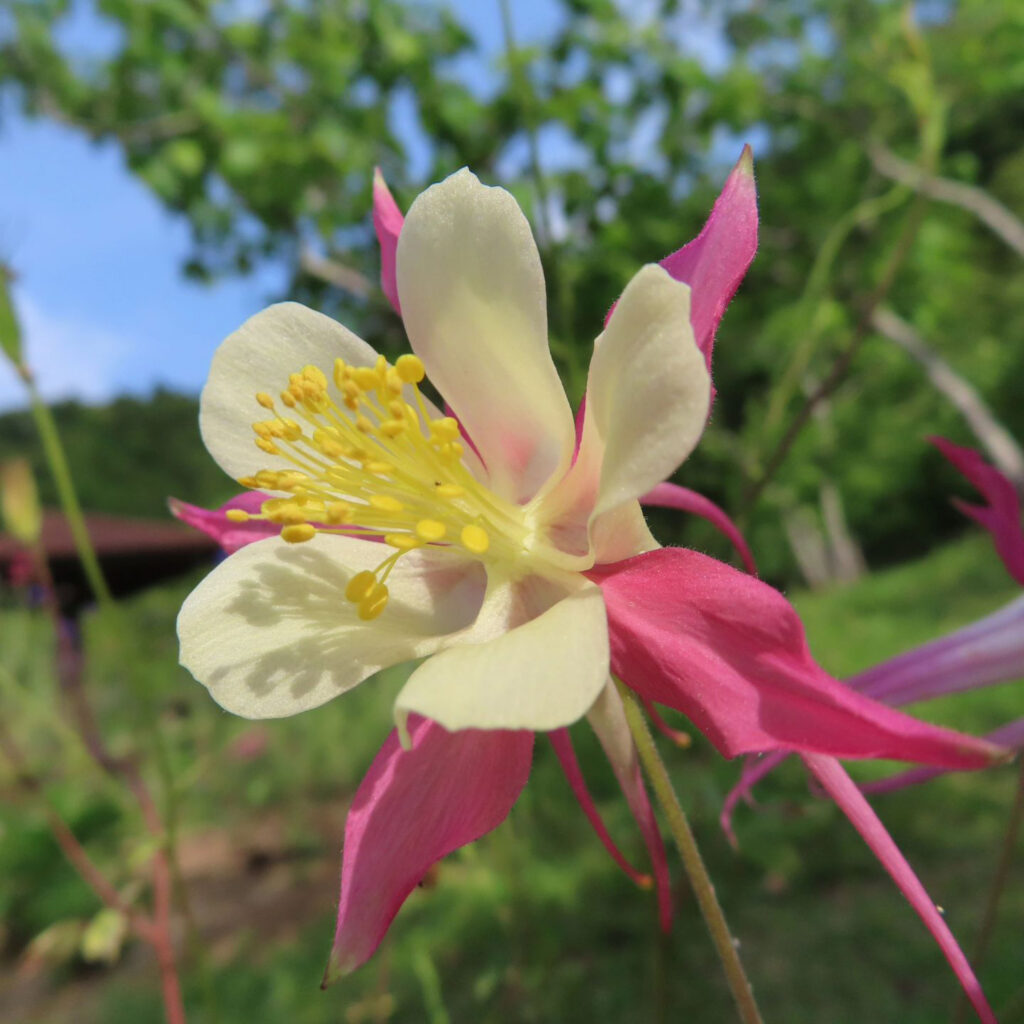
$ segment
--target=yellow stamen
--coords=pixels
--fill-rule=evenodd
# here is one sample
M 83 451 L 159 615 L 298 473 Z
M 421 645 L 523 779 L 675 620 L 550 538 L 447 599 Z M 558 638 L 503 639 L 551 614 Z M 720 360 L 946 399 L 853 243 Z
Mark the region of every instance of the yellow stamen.
M 425 368 L 421 360 L 413 354 L 405 354 L 396 359 L 395 368 L 398 375 L 405 383 L 420 383 L 425 377 Z
M 476 480 L 462 460 L 465 451 L 458 420 L 449 416 L 432 417 L 418 385 L 425 377 L 421 359 L 408 354 L 391 365 L 381 356 L 373 366 L 351 366 L 336 358 L 326 374 L 311 364 L 290 375 L 277 407 L 271 392 L 256 392 L 256 401 L 270 416 L 252 424 L 257 447 L 279 458 L 282 470 L 263 469 L 239 481 L 245 486 L 278 494 L 263 501 L 257 516 L 238 508 L 225 513 L 228 521 L 242 523 L 254 518 L 275 524 L 287 543 L 304 543 L 324 531 L 384 542 L 381 563 L 373 571 L 365 570 L 349 579 L 344 595 L 364 622 L 377 618 L 390 600 L 386 580 L 406 553 L 424 547 L 457 545 L 464 554 L 494 561 L 531 553 L 531 529 L 524 510 L 499 498 Z
M 372 507 L 380 511 L 397 513 L 404 510 L 404 505 L 398 500 L 390 495 L 384 494 L 376 494 L 370 496 L 369 503 Z
M 473 554 L 484 554 L 490 546 L 490 540 L 486 531 L 480 526 L 476 524 L 470 524 L 463 527 L 460 534 L 460 539 L 463 546 Z
M 369 621 L 378 617 L 383 611 L 388 601 L 389 593 L 387 586 L 381 583 L 376 583 L 358 603 L 357 610 L 359 618 L 365 621 Z
M 353 603 L 359 603 L 377 583 L 375 574 L 368 570 L 363 570 L 352 577 L 346 587 L 345 594 L 346 599 Z
M 447 531 L 444 523 L 436 520 L 425 519 L 418 522 L 415 528 L 417 536 L 425 542 L 430 543 L 439 541 L 444 537 Z
M 409 534 L 397 533 L 390 533 L 384 535 L 384 540 L 386 544 L 401 551 L 409 551 L 421 547 L 422 543 L 418 538 Z
M 307 523 L 302 523 L 284 526 L 280 534 L 284 540 L 289 543 L 302 543 L 310 540 L 315 536 L 316 532 L 315 528 L 311 525 Z

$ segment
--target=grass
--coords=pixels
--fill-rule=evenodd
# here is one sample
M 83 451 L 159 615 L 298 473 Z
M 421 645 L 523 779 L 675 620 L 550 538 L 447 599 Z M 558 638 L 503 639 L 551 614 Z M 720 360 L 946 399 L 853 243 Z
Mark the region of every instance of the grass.
M 114 747 L 145 749 L 154 784 L 176 810 L 184 860 L 206 941 L 206 970 L 189 969 L 185 990 L 192 1024 L 366 1021 L 489 1022 L 733 1020 L 721 974 L 686 887 L 678 886 L 676 924 L 670 937 L 658 935 L 652 895 L 637 891 L 614 867 L 590 832 L 545 741 L 539 741 L 530 785 L 505 826 L 442 863 L 436 885 L 414 892 L 373 962 L 326 992 L 317 989 L 330 942 L 340 836 L 346 803 L 389 728 L 390 702 L 403 677 L 394 671 L 312 714 L 256 726 L 227 716 L 177 665 L 172 621 L 189 582 L 142 595 L 110 619 L 89 622 L 89 686 Z M 759 788 L 759 809 L 738 811 L 739 853 L 727 847 L 716 816 L 738 770 L 698 738 L 690 750 L 665 752 L 690 814 L 768 1022 L 875 1021 L 923 1024 L 949 1020 L 956 984 L 932 941 L 840 813 L 809 795 L 799 766 L 789 763 Z M 87 968 L 74 958 L 38 973 L 29 991 L 13 969 L 32 938 L 58 921 L 90 917 L 97 903 L 66 866 L 32 806 L 5 801 L 0 813 L 0 900 L 8 965 L 0 979 L 0 1017 L 42 1024 L 160 1021 L 154 969 L 135 947 L 112 969 Z M 970 537 L 921 561 L 869 577 L 853 587 L 822 594 L 793 593 L 818 659 L 835 674 L 847 674 L 995 609 L 1016 593 L 982 537 Z M 58 699 L 50 677 L 46 624 L 13 606 L 0 613 L 4 705 L 56 804 L 122 888 L 139 887 L 146 850 L 133 811 L 54 724 Z M 975 775 L 954 775 L 877 800 L 875 805 L 968 949 L 972 942 L 1013 790 L 1013 767 Z M 983 980 L 996 1008 L 1012 999 L 1020 985 L 1018 937 L 1024 916 L 1024 886 L 1016 869 Z M 1020 688 L 1010 685 L 921 707 L 928 718 L 981 732 L 1019 714 Z M 574 729 L 581 762 L 610 828 L 635 861 L 643 851 L 606 765 L 585 726 Z

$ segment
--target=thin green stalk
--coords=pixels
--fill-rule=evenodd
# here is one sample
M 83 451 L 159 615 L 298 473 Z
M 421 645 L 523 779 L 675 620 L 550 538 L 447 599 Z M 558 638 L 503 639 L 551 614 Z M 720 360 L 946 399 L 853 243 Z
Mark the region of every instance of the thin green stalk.
M 56 486 L 61 506 L 69 525 L 84 572 L 95 597 L 101 605 L 111 605 L 113 601 L 85 524 L 84 516 L 76 493 L 63 445 L 52 414 L 40 395 L 30 372 L 20 367 L 20 374 L 29 394 L 32 413 L 48 465 Z
M 723 968 L 741 1019 L 745 1024 L 762 1024 L 762 1019 L 737 951 L 738 944 L 731 933 L 688 821 L 676 795 L 666 768 L 658 752 L 639 703 L 630 690 L 619 682 L 618 687 L 623 700 L 628 724 L 639 754 L 640 760 L 666 817 L 669 827 Z
M 1020 762 L 1014 800 L 1001 846 L 997 865 L 987 898 L 980 928 L 971 959 L 971 964 L 975 971 L 979 972 L 986 955 L 997 921 L 999 907 L 1009 876 L 1024 818 L 1024 757 Z M 969 1007 L 966 997 L 961 993 L 953 1018 L 954 1024 L 961 1024 Z

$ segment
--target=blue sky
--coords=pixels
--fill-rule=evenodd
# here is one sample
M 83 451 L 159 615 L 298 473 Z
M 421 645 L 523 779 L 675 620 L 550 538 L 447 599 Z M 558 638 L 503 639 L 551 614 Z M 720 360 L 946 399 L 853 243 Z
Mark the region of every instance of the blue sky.
M 19 274 L 14 294 L 22 323 L 27 353 L 46 397 L 99 401 L 120 392 L 146 393 L 159 384 L 194 392 L 201 388 L 215 344 L 250 315 L 281 294 L 287 277 L 280 267 L 265 267 L 252 276 L 204 286 L 183 279 L 179 268 L 188 249 L 188 224 L 168 213 L 126 169 L 115 145 L 94 145 L 69 128 L 45 122 L 29 122 L 9 108 L 0 121 L 0 254 Z M 489 54 L 501 49 L 501 32 L 497 3 L 464 0 L 455 5 Z M 80 10 L 62 31 L 65 41 L 79 50 L 102 51 L 112 40 L 95 17 Z M 553 8 L 539 0 L 516 3 L 517 33 L 525 41 L 551 28 Z M 21 387 L 6 365 L 0 365 L 0 410 L 23 404 Z M 487 66 L 466 69 L 486 85 Z
M 29 122 L 8 108 L 0 119 L 0 255 L 19 274 L 14 294 L 22 322 L 28 356 L 45 395 L 50 399 L 74 397 L 97 402 L 121 392 L 146 393 L 158 384 L 198 393 L 216 344 L 247 317 L 281 295 L 287 278 L 281 267 L 266 266 L 250 277 L 229 279 L 207 287 L 183 279 L 179 269 L 188 250 L 188 228 L 184 220 L 165 212 L 144 186 L 128 173 L 114 144 L 95 145 L 71 129 L 48 122 Z M 481 43 L 486 59 L 465 69 L 484 89 L 493 70 L 487 57 L 501 52 L 502 40 L 497 0 L 460 0 L 454 6 Z M 543 0 L 519 0 L 514 4 L 517 40 L 529 43 L 551 31 L 558 9 Z M 88 9 L 63 28 L 64 39 L 78 50 L 102 51 L 112 40 Z M 23 404 L 21 388 L 6 365 L 0 365 L 0 410 Z M 557 160 L 560 147 L 557 143 L 548 155 Z

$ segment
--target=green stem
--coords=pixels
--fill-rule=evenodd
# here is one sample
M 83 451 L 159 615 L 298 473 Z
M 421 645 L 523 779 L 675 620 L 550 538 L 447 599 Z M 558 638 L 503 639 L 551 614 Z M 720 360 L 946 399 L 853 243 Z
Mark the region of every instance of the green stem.
M 619 682 L 618 687 L 624 703 L 627 721 L 642 764 L 664 813 L 715 948 L 721 962 L 741 1020 L 746 1024 L 762 1024 L 762 1019 L 737 951 L 738 944 L 731 933 L 689 823 L 676 795 L 664 763 L 660 757 L 640 706 L 630 690 Z
M 1000 851 L 998 862 L 988 895 L 982 921 L 971 959 L 971 963 L 976 973 L 980 971 L 997 921 L 999 907 L 1009 876 L 1021 828 L 1024 823 L 1024 757 L 1020 762 L 1014 799 Z M 955 1024 L 962 1022 L 968 1009 L 968 1002 L 962 992 L 953 1019 Z
M 30 373 L 22 367 L 20 374 L 29 394 L 32 414 L 57 491 L 61 506 L 68 523 L 85 574 L 94 595 L 101 605 L 112 605 L 112 598 L 86 527 L 84 516 L 76 493 L 63 445 L 53 417 L 48 407 L 41 397 Z

